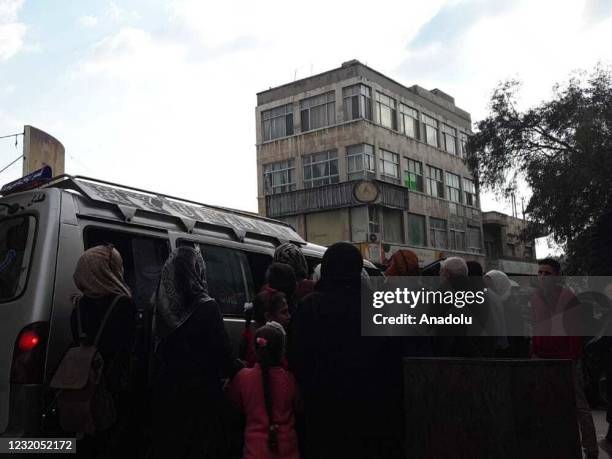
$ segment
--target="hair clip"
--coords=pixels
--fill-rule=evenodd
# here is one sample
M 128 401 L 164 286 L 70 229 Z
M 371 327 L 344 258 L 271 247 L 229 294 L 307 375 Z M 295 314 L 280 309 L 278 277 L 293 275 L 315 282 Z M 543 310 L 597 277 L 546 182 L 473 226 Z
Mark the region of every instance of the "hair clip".
M 265 338 L 261 337 L 257 337 L 256 340 L 257 345 L 261 347 L 265 347 L 267 345 L 267 341 Z

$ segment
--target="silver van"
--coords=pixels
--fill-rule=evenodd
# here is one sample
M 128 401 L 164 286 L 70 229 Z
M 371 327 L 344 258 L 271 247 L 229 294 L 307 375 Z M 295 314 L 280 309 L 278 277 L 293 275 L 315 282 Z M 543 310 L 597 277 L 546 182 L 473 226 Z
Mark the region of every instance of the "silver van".
M 222 309 L 227 329 L 236 348 L 244 324 L 243 315 L 244 304 L 251 301 L 264 282 L 266 269 L 278 244 L 289 241 L 301 247 L 312 270 L 322 257 L 326 247 L 307 243 L 287 224 L 245 212 L 210 206 L 84 177 L 64 175 L 37 188 L 5 195 L 0 199 L 0 436 L 44 435 L 43 415 L 49 395 L 44 388 L 71 341 L 70 316 L 72 310 L 71 295 L 77 292 L 72 277 L 77 260 L 85 249 L 103 243 L 112 243 L 123 256 L 126 281 L 133 291 L 134 299 L 143 316 L 150 315 L 149 301 L 157 285 L 162 265 L 172 249 L 183 244 L 198 245 L 206 262 L 210 292 Z M 377 274 L 374 265 L 365 263 L 370 274 Z

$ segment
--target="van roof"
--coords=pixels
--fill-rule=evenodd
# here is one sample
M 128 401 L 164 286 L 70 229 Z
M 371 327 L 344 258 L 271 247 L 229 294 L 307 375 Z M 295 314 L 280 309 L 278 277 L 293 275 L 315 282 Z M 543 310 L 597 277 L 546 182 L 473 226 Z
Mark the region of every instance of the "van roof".
M 76 191 L 93 201 L 117 206 L 127 221 L 131 220 L 137 212 L 147 212 L 177 218 L 189 233 L 198 222 L 206 224 L 228 228 L 234 232 L 238 240 L 243 240 L 247 232 L 268 236 L 276 239 L 280 242 L 293 242 L 302 245 L 307 244 L 289 224 L 260 216 L 254 213 L 205 204 L 135 188 L 87 177 L 79 176 L 62 175 L 55 178 L 41 188 L 58 188 Z

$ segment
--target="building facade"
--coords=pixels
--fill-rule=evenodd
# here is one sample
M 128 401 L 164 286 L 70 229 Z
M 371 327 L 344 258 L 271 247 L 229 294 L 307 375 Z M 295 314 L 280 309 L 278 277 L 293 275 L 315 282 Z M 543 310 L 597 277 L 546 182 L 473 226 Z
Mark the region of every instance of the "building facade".
M 441 257 L 455 255 L 484 262 L 482 222 L 477 184 L 464 159 L 466 142 L 472 125 L 470 114 L 456 106 L 452 97 L 437 89 L 429 91 L 416 85 L 407 88 L 354 59 L 333 70 L 258 93 L 256 113 L 256 133 L 259 213 L 289 222 L 307 240 L 324 245 L 342 240 L 357 243 L 366 259 L 383 264 L 398 248 L 407 247 L 415 251 L 424 265 Z
M 483 212 L 483 227 L 485 251 L 487 259 L 487 269 L 498 269 L 509 275 L 537 275 L 537 263 L 535 251 L 535 240 L 523 241 L 520 235 L 528 223 L 524 220 L 498 212 Z

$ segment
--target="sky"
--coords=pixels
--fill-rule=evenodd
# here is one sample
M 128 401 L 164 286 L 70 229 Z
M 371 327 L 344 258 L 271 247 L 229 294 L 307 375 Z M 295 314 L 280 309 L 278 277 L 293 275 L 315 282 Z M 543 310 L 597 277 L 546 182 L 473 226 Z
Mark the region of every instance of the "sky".
M 21 131 L 26 123 L 55 135 L 66 147 L 66 173 L 85 175 L 203 202 L 256 211 L 255 105 L 257 92 L 340 66 L 345 60 L 356 59 L 402 83 L 440 89 L 454 96 L 458 106 L 471 113 L 473 122 L 486 116 L 488 99 L 497 82 L 511 77 L 523 80 L 520 103 L 528 107 L 550 96 L 553 83 L 566 80 L 571 72 L 612 62 L 612 0 L 455 0 L 351 2 L 308 1 L 308 6 L 279 0 L 206 2 L 199 0 L 111 0 L 67 1 L 0 0 L 0 136 Z M 0 139 L 0 169 L 21 154 L 21 139 Z M 508 205 L 486 194 L 481 197 L 483 210 L 508 210 Z M 0 184 L 21 176 L 20 162 L 0 174 Z

